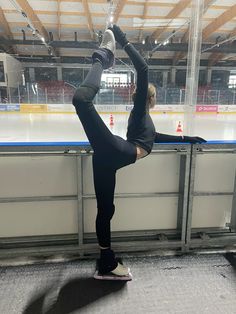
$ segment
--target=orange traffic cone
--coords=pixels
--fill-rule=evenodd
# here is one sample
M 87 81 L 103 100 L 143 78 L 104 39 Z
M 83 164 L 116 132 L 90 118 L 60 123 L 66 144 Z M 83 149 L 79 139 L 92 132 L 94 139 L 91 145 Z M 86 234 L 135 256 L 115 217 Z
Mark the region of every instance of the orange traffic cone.
M 114 121 L 112 113 L 110 116 L 110 121 L 109 125 L 112 126 L 114 126 Z
M 179 121 L 176 131 L 178 133 L 182 133 L 183 132 L 181 124 L 181 121 Z

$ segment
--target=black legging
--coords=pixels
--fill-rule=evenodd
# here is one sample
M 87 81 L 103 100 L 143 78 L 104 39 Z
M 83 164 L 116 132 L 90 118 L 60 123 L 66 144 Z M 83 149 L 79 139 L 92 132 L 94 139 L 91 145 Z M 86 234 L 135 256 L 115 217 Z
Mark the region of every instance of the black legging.
M 97 112 L 92 102 L 99 89 L 100 85 L 103 68 L 99 62 L 95 62 L 89 72 L 83 83 L 77 89 L 73 98 L 73 104 L 85 131 L 91 145 L 94 151 L 93 158 L 93 170 L 94 184 L 97 202 L 96 232 L 99 245 L 103 247 L 110 247 L 111 243 L 110 222 L 113 216 L 115 210 L 114 201 L 114 194 L 116 178 L 116 172 L 118 169 L 135 162 L 137 156 L 136 145 L 130 142 L 112 134 L 103 121 Z M 136 117 L 142 118 L 146 113 L 146 102 L 148 83 L 148 72 L 146 64 L 133 46 L 129 49 L 133 49 L 135 58 L 131 58 L 137 71 L 137 80 L 139 84 L 137 88 L 142 85 L 142 97 L 144 101 L 136 107 L 134 102 L 134 111 Z

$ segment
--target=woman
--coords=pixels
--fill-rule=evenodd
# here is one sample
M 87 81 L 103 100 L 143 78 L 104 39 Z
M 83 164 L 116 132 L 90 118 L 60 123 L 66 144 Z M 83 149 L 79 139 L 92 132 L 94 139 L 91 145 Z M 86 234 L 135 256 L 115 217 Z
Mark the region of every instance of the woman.
M 93 157 L 93 168 L 94 184 L 97 202 L 96 232 L 100 249 L 100 257 L 98 265 L 99 274 L 103 275 L 110 273 L 115 276 L 129 276 L 129 269 L 117 261 L 114 253 L 111 249 L 111 239 L 110 222 L 115 211 L 114 200 L 114 195 L 116 176 L 116 171 L 121 168 L 130 164 L 134 163 L 139 159 L 144 157 L 151 152 L 155 139 L 163 140 L 165 135 L 156 134 L 154 125 L 149 113 L 149 107 L 155 106 L 156 91 L 153 85 L 148 85 L 148 66 L 136 49 L 130 44 L 125 35 L 118 26 L 114 25 L 113 27 L 105 31 L 101 45 L 92 55 L 93 64 L 86 78 L 76 91 L 73 100 L 73 104 L 94 152 Z M 99 89 L 103 70 L 112 66 L 114 61 L 115 39 L 119 43 L 129 56 L 137 72 L 136 90 L 133 96 L 134 102 L 134 106 L 132 110 L 128 121 L 127 140 L 112 134 L 106 126 L 97 112 L 92 102 Z M 179 142 L 184 140 L 178 137 Z

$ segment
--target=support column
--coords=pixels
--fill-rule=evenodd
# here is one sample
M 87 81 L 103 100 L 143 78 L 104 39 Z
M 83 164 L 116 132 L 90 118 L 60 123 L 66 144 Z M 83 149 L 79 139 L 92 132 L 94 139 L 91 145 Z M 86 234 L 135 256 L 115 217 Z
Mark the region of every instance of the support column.
M 61 66 L 59 67 L 58 65 L 57 70 L 57 79 L 58 81 L 62 81 L 62 67 Z
M 176 68 L 175 67 L 171 67 L 171 83 L 174 87 L 175 86 L 176 78 Z
M 235 172 L 234 187 L 232 203 L 231 216 L 231 220 L 230 225 L 231 231 L 236 232 L 236 170 Z
M 207 85 L 210 85 L 211 84 L 212 70 L 211 68 L 207 68 Z
M 163 88 L 166 88 L 168 83 L 168 71 L 164 71 L 163 74 Z
M 35 69 L 33 68 L 29 68 L 29 72 L 30 82 L 35 82 Z
M 198 83 L 201 52 L 202 36 L 202 20 L 204 9 L 204 0 L 192 0 L 191 5 L 191 20 L 189 28 L 189 43 L 187 65 L 186 85 L 185 106 L 185 135 L 192 135 L 194 127 L 194 117 L 195 109 L 197 102 Z

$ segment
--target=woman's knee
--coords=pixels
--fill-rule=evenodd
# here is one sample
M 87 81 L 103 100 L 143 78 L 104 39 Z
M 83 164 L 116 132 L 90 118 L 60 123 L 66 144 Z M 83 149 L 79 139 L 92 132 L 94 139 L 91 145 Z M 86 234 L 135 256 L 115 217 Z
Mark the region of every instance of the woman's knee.
M 74 106 L 77 107 L 82 104 L 88 103 L 92 103 L 93 100 L 97 93 L 99 89 L 100 88 L 86 85 L 80 85 L 77 89 L 73 97 L 73 99 L 72 101 Z
M 101 207 L 103 208 L 98 208 L 97 219 L 100 220 L 100 219 L 104 221 L 110 221 L 112 218 L 114 214 L 115 210 L 115 207 L 116 206 L 112 205 L 108 207 L 106 206 Z
M 77 107 L 86 103 L 90 101 L 89 97 L 88 96 L 87 88 L 82 86 L 78 87 L 73 97 L 72 102 L 75 107 Z

